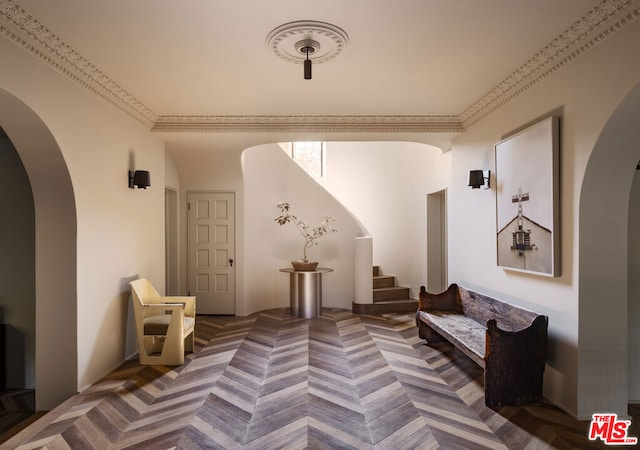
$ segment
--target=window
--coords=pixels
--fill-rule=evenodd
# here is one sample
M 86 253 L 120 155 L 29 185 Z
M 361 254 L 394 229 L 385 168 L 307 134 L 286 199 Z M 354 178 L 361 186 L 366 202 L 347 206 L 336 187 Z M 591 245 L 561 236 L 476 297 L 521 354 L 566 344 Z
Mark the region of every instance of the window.
M 290 148 L 290 156 L 311 176 L 319 180 L 323 178 L 324 174 L 324 143 L 320 141 L 310 141 L 306 142 L 293 142 Z

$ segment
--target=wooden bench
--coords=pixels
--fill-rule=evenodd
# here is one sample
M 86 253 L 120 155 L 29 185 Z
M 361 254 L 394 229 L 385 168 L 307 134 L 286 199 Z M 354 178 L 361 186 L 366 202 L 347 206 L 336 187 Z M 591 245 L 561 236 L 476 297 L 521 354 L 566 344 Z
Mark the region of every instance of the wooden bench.
M 547 350 L 547 335 L 548 317 L 531 311 L 453 284 L 445 292 L 438 294 L 430 294 L 421 286 L 419 297 L 419 308 L 416 314 L 416 321 L 420 338 L 425 339 L 429 342 L 448 341 L 464 353 L 484 369 L 485 404 L 491 408 L 505 405 L 542 404 L 542 388 Z

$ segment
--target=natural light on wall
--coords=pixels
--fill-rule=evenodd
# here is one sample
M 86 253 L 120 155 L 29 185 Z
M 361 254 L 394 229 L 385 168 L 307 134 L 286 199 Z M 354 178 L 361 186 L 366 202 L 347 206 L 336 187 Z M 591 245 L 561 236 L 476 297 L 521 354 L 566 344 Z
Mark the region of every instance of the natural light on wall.
M 306 142 L 294 142 L 280 145 L 284 151 L 305 170 L 308 174 L 316 179 L 316 180 L 321 181 L 324 175 L 324 143 L 320 141 L 310 141 Z

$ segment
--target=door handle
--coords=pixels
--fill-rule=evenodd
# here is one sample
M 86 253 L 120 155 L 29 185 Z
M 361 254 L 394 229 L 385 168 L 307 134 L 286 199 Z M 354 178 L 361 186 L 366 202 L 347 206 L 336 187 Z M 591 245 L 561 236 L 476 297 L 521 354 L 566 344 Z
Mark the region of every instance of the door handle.
M 229 259 L 230 268 L 231 267 L 233 267 L 234 260 L 233 259 Z

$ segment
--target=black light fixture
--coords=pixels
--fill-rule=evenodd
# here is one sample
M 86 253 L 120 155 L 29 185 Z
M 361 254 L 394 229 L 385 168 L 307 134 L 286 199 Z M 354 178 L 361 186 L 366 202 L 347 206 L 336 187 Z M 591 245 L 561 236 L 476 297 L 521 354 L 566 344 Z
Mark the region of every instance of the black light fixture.
M 306 57 L 303 62 L 304 70 L 304 79 L 308 80 L 312 79 L 312 61 L 309 56 L 317 52 L 320 48 L 319 42 L 312 39 L 303 39 L 305 40 L 298 41 L 295 45 L 295 47 L 300 54 Z
M 306 52 L 306 58 L 304 61 L 304 80 L 308 80 L 312 79 L 312 62 L 309 58 L 309 54 L 310 50 L 313 51 L 312 47 L 307 46 L 303 48 Z
M 128 175 L 129 185 L 128 185 L 130 189 L 134 189 L 136 186 L 140 189 L 146 189 L 150 184 L 150 171 L 139 170 L 133 171 L 129 170 Z
M 476 189 L 482 187 L 486 189 L 490 188 L 490 170 L 470 170 L 469 173 L 469 177 L 468 186 L 472 186 L 472 189 Z

